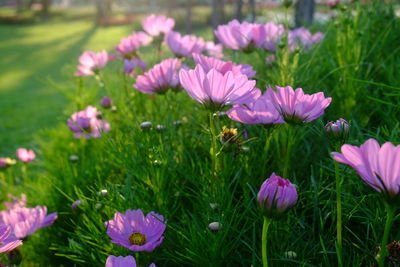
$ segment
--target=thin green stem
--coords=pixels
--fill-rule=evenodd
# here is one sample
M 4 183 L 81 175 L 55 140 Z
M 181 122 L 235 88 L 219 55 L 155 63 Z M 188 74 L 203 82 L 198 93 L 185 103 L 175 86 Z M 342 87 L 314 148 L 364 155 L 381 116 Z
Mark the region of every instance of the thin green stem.
M 386 247 L 388 243 L 389 236 L 392 225 L 392 224 L 396 209 L 391 206 L 387 204 L 385 204 L 386 206 L 387 216 L 384 230 L 384 234 L 382 240 L 381 247 L 381 251 L 379 254 L 378 263 L 379 267 L 383 267 L 385 266 L 384 261 L 385 263 L 385 259 L 388 254 L 387 248 Z
M 210 153 L 212 166 L 211 171 L 211 186 L 213 187 L 215 181 L 214 181 L 217 174 L 218 166 L 218 158 L 217 154 L 218 150 L 217 145 L 217 135 L 216 130 L 214 117 L 214 113 L 210 111 L 209 116 L 209 127 L 211 138 L 211 142 Z
M 343 256 L 342 235 L 342 209 L 341 196 L 342 178 L 340 175 L 338 162 L 334 161 L 335 170 L 336 188 L 336 198 L 337 220 L 336 224 L 337 232 L 337 253 L 338 265 L 339 267 L 343 266 Z
M 262 233 L 262 257 L 263 267 L 268 267 L 267 249 L 267 235 L 269 226 L 271 222 L 271 220 L 265 216 L 264 215 L 264 219 Z

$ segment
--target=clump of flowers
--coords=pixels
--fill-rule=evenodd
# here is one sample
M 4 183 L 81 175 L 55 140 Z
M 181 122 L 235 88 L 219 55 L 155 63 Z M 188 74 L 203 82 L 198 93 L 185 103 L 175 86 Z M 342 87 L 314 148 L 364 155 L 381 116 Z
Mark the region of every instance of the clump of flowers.
M 273 90 L 272 87 L 267 88 L 267 92 L 270 96 L 271 102 L 283 117 L 286 122 L 290 123 L 299 124 L 312 121 L 318 118 L 324 114 L 324 110 L 330 105 L 332 99 L 330 97 L 326 98 L 325 97 L 323 92 L 319 92 L 311 95 L 305 94 L 301 88 L 294 90 L 291 86 L 282 87 L 276 86 L 276 91 Z
M 165 92 L 170 89 L 174 91 L 182 90 L 181 89 L 178 75 L 178 71 L 182 68 L 182 64 L 180 60 L 175 58 L 170 58 L 164 60 L 143 74 L 138 76 L 136 80 L 136 84 L 132 86 L 143 93 L 152 94 L 156 93 L 161 94 Z
M 28 150 L 24 148 L 18 148 L 16 152 L 17 158 L 21 161 L 25 163 L 28 163 L 34 160 L 36 156 L 33 150 Z
M 77 68 L 77 72 L 75 72 L 75 76 L 91 76 L 97 74 L 99 70 L 105 67 L 107 63 L 111 58 L 107 52 L 107 51 L 103 50 L 102 52 L 96 53 L 92 51 L 85 51 L 79 58 L 80 65 Z
M 175 24 L 175 22 L 173 18 L 169 18 L 165 16 L 155 15 L 156 14 L 151 14 L 151 15 L 145 18 L 142 22 L 142 26 L 145 31 L 151 36 L 156 37 L 162 34 L 166 34 L 170 32 L 174 28 Z
M 16 207 L 12 209 L 6 210 L 0 212 L 0 224 L 3 224 L 11 228 L 14 235 L 18 238 L 24 238 L 41 228 L 46 227 L 54 223 L 57 218 L 57 213 L 52 213 L 47 216 L 47 207 L 43 206 L 37 206 L 34 208 L 20 207 Z
M 177 32 L 171 32 L 167 34 L 165 41 L 171 51 L 178 57 L 190 57 L 194 52 L 199 54 L 204 52 L 207 48 L 204 39 L 193 35 L 182 35 Z
M 102 136 L 102 132 L 108 132 L 110 129 L 110 124 L 106 121 L 99 118 L 100 113 L 94 106 L 88 106 L 83 110 L 72 114 L 70 118 L 67 122 L 69 129 L 74 133 L 74 137 L 77 138 L 85 137 L 86 138 L 99 138 Z
M 118 212 L 114 215 L 114 219 L 107 222 L 105 224 L 107 228 L 107 233 L 110 238 L 112 243 L 123 246 L 132 251 L 144 251 L 151 252 L 162 243 L 164 238 L 163 234 L 166 228 L 163 216 L 150 211 L 145 217 L 141 209 L 137 210 L 128 210 L 123 214 Z
M 132 59 L 136 57 L 137 57 L 137 51 L 140 47 L 145 46 L 146 46 L 152 42 L 152 37 L 143 32 L 136 32 L 131 35 L 125 38 L 121 39 L 121 41 L 115 48 L 119 55 L 123 58 L 128 59 Z

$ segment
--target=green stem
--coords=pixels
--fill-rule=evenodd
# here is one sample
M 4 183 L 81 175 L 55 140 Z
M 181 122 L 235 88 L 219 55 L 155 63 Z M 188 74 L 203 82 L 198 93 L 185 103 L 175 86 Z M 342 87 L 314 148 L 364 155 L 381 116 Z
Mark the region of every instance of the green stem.
M 378 263 L 379 267 L 383 267 L 385 266 L 384 262 L 386 257 L 388 253 L 386 246 L 387 246 L 390 232 L 392 225 L 392 224 L 396 209 L 387 204 L 385 204 L 386 206 L 387 216 L 384 231 L 384 233 L 381 245 L 381 250 L 379 254 Z
M 262 233 L 262 257 L 263 267 L 268 267 L 267 249 L 267 235 L 269 226 L 271 222 L 272 221 L 265 216 L 264 215 L 264 219 Z
M 218 161 L 217 152 L 218 151 L 217 146 L 217 137 L 215 125 L 214 116 L 213 112 L 212 112 L 210 113 L 209 114 L 209 126 L 211 137 L 211 144 L 210 153 L 212 165 L 211 172 L 212 170 L 211 177 L 211 185 L 213 188 L 214 181 L 217 174 L 218 165 Z
M 337 221 L 336 225 L 337 229 L 337 253 L 338 265 L 339 267 L 343 266 L 343 257 L 342 236 L 342 209 L 341 196 L 342 178 L 340 175 L 339 170 L 339 166 L 338 162 L 334 161 L 335 170 L 336 188 L 336 201 L 337 217 Z

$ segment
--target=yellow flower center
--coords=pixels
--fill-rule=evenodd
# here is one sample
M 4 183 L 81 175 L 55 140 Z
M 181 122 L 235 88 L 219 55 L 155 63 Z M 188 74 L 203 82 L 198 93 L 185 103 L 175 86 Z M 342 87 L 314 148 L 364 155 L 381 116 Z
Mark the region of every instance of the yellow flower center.
M 140 233 L 141 232 L 133 232 L 129 237 L 129 242 L 133 245 L 144 245 L 146 241 L 146 237 L 145 235 Z

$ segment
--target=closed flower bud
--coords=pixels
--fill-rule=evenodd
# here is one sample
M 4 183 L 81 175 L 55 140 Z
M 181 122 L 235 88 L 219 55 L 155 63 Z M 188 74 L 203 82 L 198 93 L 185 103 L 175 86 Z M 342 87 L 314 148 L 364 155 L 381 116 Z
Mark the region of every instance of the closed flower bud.
M 326 132 L 329 138 L 333 139 L 334 140 L 340 140 L 344 142 L 348 137 L 350 129 L 350 126 L 348 122 L 342 118 L 341 118 L 336 121 L 332 121 L 327 123 L 325 127 Z
M 82 201 L 81 200 L 77 200 L 75 201 L 71 204 L 71 208 L 74 210 L 76 210 L 81 204 L 82 206 Z
M 110 108 L 112 105 L 112 99 L 106 96 L 104 97 L 102 97 L 101 100 L 101 106 L 105 108 Z
M 283 213 L 297 203 L 298 196 L 297 191 L 294 185 L 288 180 L 282 178 L 272 173 L 271 177 L 265 180 L 261 187 L 257 197 L 259 205 L 263 212 L 265 216 L 270 217 L 275 217 Z
M 148 121 L 144 121 L 146 122 L 142 122 L 140 125 L 140 128 L 144 130 L 149 129 L 152 127 L 152 122 Z
M 290 259 L 296 259 L 297 257 L 297 253 L 293 251 L 287 251 L 284 253 L 284 257 Z
M 215 232 L 219 231 L 222 226 L 222 224 L 218 222 L 213 222 L 209 224 L 208 227 L 210 230 Z

